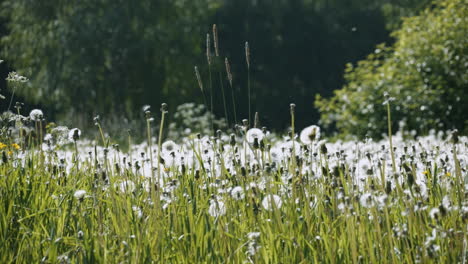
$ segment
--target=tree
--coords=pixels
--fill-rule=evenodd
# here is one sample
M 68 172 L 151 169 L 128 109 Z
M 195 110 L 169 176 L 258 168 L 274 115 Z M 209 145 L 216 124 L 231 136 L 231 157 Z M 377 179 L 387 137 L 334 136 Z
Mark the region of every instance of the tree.
M 183 102 L 180 95 L 190 96 L 198 93 L 192 75 L 195 55 L 201 50 L 201 26 L 214 8 L 210 6 L 215 1 L 165 0 L 154 1 L 148 0 L 134 1 L 114 0 L 52 1 L 4 0 L 2 14 L 10 20 L 8 25 L 9 35 L 2 38 L 2 54 L 6 60 L 11 61 L 17 71 L 29 77 L 31 81 L 29 86 L 18 92 L 31 101 L 45 104 L 57 111 L 65 110 L 69 113 L 83 113 L 87 115 L 98 113 L 110 113 L 131 115 L 144 104 L 152 104 L 158 106 L 162 101 L 174 106 Z
M 465 68 L 468 63 L 468 48 L 466 34 L 468 27 L 466 16 L 468 9 L 463 0 L 444 0 L 423 11 L 417 16 L 405 18 L 401 28 L 392 34 L 396 41 L 391 47 L 381 45 L 363 61 L 358 62 L 357 66 L 348 65 L 345 75 L 346 84 L 342 89 L 334 92 L 334 96 L 327 99 L 317 96 L 316 105 L 321 113 L 321 123 L 327 126 L 335 126 L 343 135 L 352 134 L 362 137 L 367 134 L 378 138 L 386 129 L 386 109 L 383 105 L 385 91 L 396 99 L 391 104 L 392 120 L 395 124 L 402 120 L 407 129 L 421 133 L 427 133 L 430 129 L 443 130 L 456 128 L 466 132 L 468 127 L 466 116 L 468 109 L 467 95 L 468 91 L 468 73 Z

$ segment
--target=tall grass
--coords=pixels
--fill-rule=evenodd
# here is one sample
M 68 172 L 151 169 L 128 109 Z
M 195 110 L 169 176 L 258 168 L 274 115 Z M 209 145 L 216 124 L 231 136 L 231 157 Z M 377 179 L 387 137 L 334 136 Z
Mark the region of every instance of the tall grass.
M 106 149 L 76 139 L 76 158 L 64 147 L 51 151 L 39 151 L 40 145 L 27 149 L 15 149 L 8 145 L 1 147 L 5 157 L 0 165 L 0 263 L 68 262 L 107 263 L 125 262 L 194 263 L 360 263 L 458 263 L 466 256 L 468 210 L 466 201 L 467 189 L 456 174 L 466 172 L 467 137 L 461 137 L 456 145 L 457 161 L 451 153 L 453 144 L 436 137 L 404 142 L 399 136 L 395 138 L 397 178 L 390 178 L 391 186 L 380 180 L 382 174 L 393 175 L 388 149 L 379 147 L 385 142 L 367 143 L 356 142 L 344 143 L 316 143 L 312 146 L 256 135 L 264 142 L 256 147 L 248 137 L 235 141 L 211 140 L 201 137 L 188 138 L 169 154 L 158 142 L 159 161 L 147 162 L 139 156 L 144 146 L 126 154 L 112 149 L 104 156 Z M 160 178 L 151 177 L 156 162 Z M 417 175 L 412 187 L 406 179 L 410 175 Z M 283 149 L 283 157 L 272 155 L 279 148 Z M 151 193 L 156 180 L 160 191 Z M 411 163 L 410 169 L 406 170 L 403 163 Z M 80 196 L 78 190 L 84 190 L 87 194 Z M 130 157 L 137 162 L 128 164 Z M 463 192 L 451 190 L 455 186 Z M 115 164 L 105 168 L 104 163 Z M 285 146 L 295 146 L 295 151 Z
M 278 135 L 259 128 L 258 113 L 252 129 L 249 48 L 245 46 L 248 71 L 248 116 L 238 128 L 238 135 L 219 130 L 215 134 L 212 115 L 209 136 L 195 132 L 187 137 L 165 139 L 163 133 L 167 116 L 167 106 L 162 104 L 157 146 L 153 144 L 151 111 L 145 109 L 147 141 L 137 145 L 128 133 L 128 150 L 110 148 L 99 119 L 95 120 L 102 144 L 83 139 L 77 131 L 61 127 L 48 129 L 43 137 L 42 119 L 30 125 L 28 118 L 13 114 L 6 116 L 0 131 L 0 263 L 45 263 L 458 263 L 466 261 L 468 232 L 468 138 L 454 133 L 451 140 L 442 136 L 432 135 L 415 139 L 405 139 L 401 134 L 392 136 L 390 107 L 387 103 L 389 139 L 381 142 L 319 142 L 320 128 L 305 128 L 297 139 L 295 104 L 290 104 L 291 130 L 288 135 Z M 210 107 L 213 111 L 213 87 L 211 77 L 211 48 L 207 35 L 207 55 L 210 84 Z M 226 73 L 232 92 L 233 107 L 236 107 L 229 63 L 225 58 Z M 197 66 L 195 72 L 206 105 L 208 101 Z M 37 133 L 24 134 L 21 130 L 33 125 Z M 215 51 L 218 58 L 217 44 L 215 40 Z

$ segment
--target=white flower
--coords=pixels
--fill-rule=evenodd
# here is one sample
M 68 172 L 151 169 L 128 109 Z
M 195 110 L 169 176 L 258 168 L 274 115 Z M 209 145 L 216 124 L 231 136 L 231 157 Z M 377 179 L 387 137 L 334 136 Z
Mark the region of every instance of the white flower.
M 310 125 L 312 126 L 307 127 L 302 130 L 300 134 L 300 138 L 301 142 L 307 145 L 318 141 L 320 137 L 320 127 L 319 127 L 315 125 Z
M 362 207 L 368 208 L 373 207 L 375 204 L 375 198 L 370 193 L 366 193 L 362 195 L 361 195 L 360 199 L 360 203 Z
M 241 200 L 245 198 L 245 194 L 243 188 L 241 186 L 237 186 L 233 188 L 232 189 L 230 193 L 232 197 L 236 200 Z
M 74 128 L 69 131 L 68 136 L 69 141 L 73 142 L 79 139 L 81 135 L 81 133 L 80 129 L 76 128 Z
M 270 149 L 270 154 L 272 161 L 277 162 L 281 162 L 283 160 L 284 156 L 283 152 L 280 148 L 276 147 L 274 147 Z
M 260 236 L 260 232 L 251 232 L 247 234 L 248 239 L 251 240 L 258 239 Z
M 277 209 L 281 208 L 282 204 L 282 202 L 281 198 L 277 195 L 267 195 L 262 201 L 262 205 L 265 210 L 267 210 L 271 211 L 276 208 Z
M 212 217 L 218 217 L 226 214 L 226 208 L 224 202 L 220 201 L 212 201 L 209 207 L 208 212 Z
M 440 215 L 440 211 L 439 208 L 432 208 L 429 213 L 429 216 L 433 219 L 437 220 L 438 219 Z
M 168 157 L 171 153 L 175 152 L 174 153 L 179 150 L 179 147 L 174 141 L 170 140 L 165 142 L 161 145 L 161 149 L 162 155 Z
M 141 219 L 143 215 L 143 214 L 142 210 L 138 207 L 136 206 L 132 206 L 132 209 L 135 214 L 137 217 L 137 218 Z
M 83 199 L 86 194 L 86 191 L 84 190 L 77 190 L 74 194 L 74 196 L 75 198 L 80 200 Z
M 247 131 L 246 136 L 247 142 L 253 144 L 255 140 L 256 137 L 259 142 L 264 138 L 264 134 L 261 129 L 256 128 L 252 128 Z
M 15 72 L 10 72 L 7 77 L 6 80 L 12 82 L 19 82 L 24 83 L 28 81 L 29 80 L 25 77 L 20 75 Z
M 43 112 L 42 111 L 38 109 L 35 109 L 31 111 L 29 117 L 30 115 L 31 120 L 35 121 L 39 121 L 41 120 L 43 116 Z

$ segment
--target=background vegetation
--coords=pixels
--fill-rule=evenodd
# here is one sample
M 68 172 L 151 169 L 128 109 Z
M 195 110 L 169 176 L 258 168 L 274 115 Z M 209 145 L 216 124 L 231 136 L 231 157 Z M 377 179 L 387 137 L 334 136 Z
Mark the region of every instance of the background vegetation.
M 248 115 L 247 84 L 247 70 L 244 52 L 244 42 L 249 40 L 251 53 L 252 110 L 260 112 L 262 124 L 272 128 L 283 129 L 287 126 L 289 117 L 287 109 L 290 102 L 296 102 L 297 126 L 302 127 L 320 120 L 332 129 L 339 128 L 341 134 L 347 134 L 379 136 L 384 126 L 380 117 L 384 108 L 377 107 L 383 100 L 383 90 L 388 91 L 404 105 L 394 105 L 395 123 L 405 118 L 407 127 L 423 133 L 432 128 L 444 129 L 453 128 L 465 129 L 463 101 L 466 90 L 466 39 L 465 6 L 461 0 L 435 1 L 358 1 L 292 0 L 284 1 L 248 0 L 157 1 L 141 0 L 132 2 L 103 0 L 73 2 L 56 0 L 45 2 L 22 0 L 0 0 L 2 17 L 0 21 L 1 57 L 7 61 L 0 66 L 3 76 L 13 69 L 30 79 L 28 85 L 16 91 L 29 105 L 40 104 L 53 119 L 90 121 L 95 114 L 132 118 L 141 114 L 141 105 L 148 104 L 156 106 L 163 102 L 169 103 L 171 113 L 181 104 L 187 102 L 203 103 L 203 97 L 193 72 L 193 66 L 198 65 L 204 82 L 208 87 L 209 77 L 205 53 L 206 33 L 211 33 L 211 24 L 218 24 L 220 55 L 219 63 L 212 65 L 213 78 L 214 114 L 226 118 L 231 127 L 235 116 L 232 101 L 227 98 L 225 112 L 220 85 L 228 87 L 223 61 L 225 56 L 230 59 L 234 80 L 234 96 L 236 100 L 236 116 L 245 119 Z M 313 101 L 316 95 L 330 99 Z M 373 111 L 363 110 L 362 106 L 371 106 Z M 402 24 L 402 17 L 413 16 Z M 339 93 L 332 92 L 343 87 Z M 0 89 L 6 88 L 3 82 Z

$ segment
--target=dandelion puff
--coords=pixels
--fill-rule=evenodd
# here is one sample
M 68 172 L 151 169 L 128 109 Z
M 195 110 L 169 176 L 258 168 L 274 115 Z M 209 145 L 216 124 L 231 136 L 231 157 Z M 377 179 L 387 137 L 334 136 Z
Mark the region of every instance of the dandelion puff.
M 36 121 L 40 121 L 43 117 L 43 113 L 42 111 L 38 109 L 35 109 L 31 111 L 29 117 L 32 119 L 30 120 Z
M 85 196 L 86 195 L 86 191 L 84 190 L 77 190 L 76 192 L 75 190 L 74 197 L 79 200 L 83 200 L 83 199 Z
M 361 195 L 360 199 L 360 203 L 362 207 L 368 208 L 373 207 L 375 203 L 374 197 L 370 193 L 366 193 L 362 195 Z
M 316 142 L 320 139 L 320 127 L 319 127 L 315 125 L 310 125 L 312 126 L 307 127 L 302 130 L 300 134 L 300 138 L 301 142 L 307 145 Z
M 260 236 L 260 232 L 249 232 L 247 235 L 248 239 L 251 240 L 258 239 Z
M 177 151 L 179 147 L 174 141 L 170 140 L 165 142 L 161 145 L 162 150 L 161 150 L 164 156 L 168 155 L 173 152 L 175 152 Z
M 440 209 L 438 208 L 434 208 L 430 210 L 429 215 L 431 218 L 437 220 L 439 218 L 440 214 Z
M 141 219 L 143 215 L 142 211 L 139 207 L 135 206 L 132 206 L 132 209 L 135 214 L 139 220 L 140 219 Z
M 71 129 L 68 133 L 68 137 L 69 141 L 74 142 L 78 140 L 80 138 L 81 134 L 81 130 L 77 128 L 75 128 Z
M 278 209 L 281 208 L 282 204 L 282 202 L 281 198 L 277 195 L 269 195 L 262 200 L 262 205 L 265 210 L 271 211 L 276 208 Z
M 237 186 L 233 188 L 230 193 L 232 197 L 236 200 L 241 200 L 245 198 L 245 194 L 243 188 L 239 186 Z
M 450 210 L 452 208 L 452 204 L 448 195 L 447 195 L 445 196 L 444 196 L 442 201 L 442 205 L 446 210 Z
M 257 139 L 259 143 L 264 137 L 264 133 L 260 129 L 256 128 L 252 128 L 247 131 L 246 136 L 247 142 L 252 144 L 253 142 L 254 144 L 255 139 Z
M 226 214 L 226 208 L 224 202 L 220 201 L 212 201 L 209 207 L 208 212 L 212 217 L 218 217 Z

